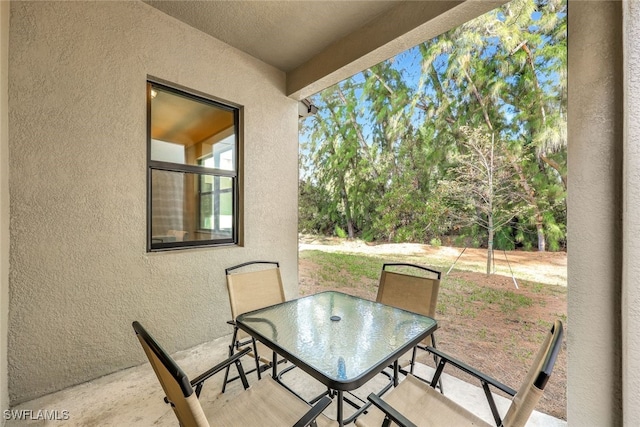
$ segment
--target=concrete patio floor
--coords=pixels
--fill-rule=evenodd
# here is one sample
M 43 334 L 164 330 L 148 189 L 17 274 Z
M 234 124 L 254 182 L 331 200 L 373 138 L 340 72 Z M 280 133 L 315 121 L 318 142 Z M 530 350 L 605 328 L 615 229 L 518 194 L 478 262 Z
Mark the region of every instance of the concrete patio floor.
M 145 363 L 140 365 L 27 402 L 11 408 L 14 414 L 29 418 L 20 420 L 11 419 L 6 422 L 7 427 L 42 426 L 81 426 L 85 427 L 102 426 L 177 426 L 178 422 L 170 407 L 163 402 L 164 395 L 150 365 Z M 230 335 L 174 354 L 175 359 L 191 379 L 226 358 Z M 445 374 L 443 378 L 445 394 L 492 424 L 493 420 L 482 389 Z M 200 399 L 203 405 L 223 405 L 228 398 L 242 391 L 241 384 L 237 381 L 229 385 L 224 395 L 220 393 L 223 375 L 218 374 L 205 383 Z M 307 399 L 324 390 L 323 386 L 297 368 L 284 376 L 284 381 Z M 567 422 L 535 411 L 526 426 L 566 427 Z M 384 380 L 380 375 L 356 393 L 364 398 Z M 497 404 L 503 415 L 510 402 L 503 397 L 495 396 Z M 416 369 L 418 375 L 431 376 L 432 368 L 420 364 Z M 57 415 L 58 420 L 48 420 L 38 419 L 38 411 L 48 411 L 48 415 Z M 335 418 L 335 402 L 325 412 L 327 416 Z M 131 343 L 142 351 L 132 330 Z M 250 374 L 249 382 L 257 380 L 255 374 Z M 347 413 L 349 405 L 344 405 Z

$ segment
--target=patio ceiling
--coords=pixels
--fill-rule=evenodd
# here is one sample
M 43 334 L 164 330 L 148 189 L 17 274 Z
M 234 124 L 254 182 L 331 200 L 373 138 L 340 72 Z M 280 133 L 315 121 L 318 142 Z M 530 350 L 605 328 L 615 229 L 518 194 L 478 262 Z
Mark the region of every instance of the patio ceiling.
M 384 1 L 315 1 L 309 0 L 287 1 L 211 1 L 189 0 L 180 1 L 144 0 L 148 4 L 169 15 L 283 71 L 287 76 L 287 95 L 298 100 L 305 98 L 362 70 L 431 38 L 451 28 L 452 23 L 459 25 L 506 2 L 505 0 L 413 1 L 396 0 Z

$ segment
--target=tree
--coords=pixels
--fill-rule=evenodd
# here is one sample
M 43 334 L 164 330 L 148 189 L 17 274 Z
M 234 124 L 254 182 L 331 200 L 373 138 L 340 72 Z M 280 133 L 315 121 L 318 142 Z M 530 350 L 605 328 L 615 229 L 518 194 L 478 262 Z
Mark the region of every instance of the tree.
M 325 201 L 329 198 L 325 189 L 321 186 L 315 185 L 311 179 L 300 179 L 299 184 L 298 213 L 299 231 L 303 233 L 307 233 L 324 235 L 332 233 L 337 223 L 331 219 L 331 211 L 327 209 Z
M 464 227 L 477 226 L 487 231 L 487 274 L 491 273 L 494 234 L 519 214 L 522 195 L 517 185 L 517 173 L 505 152 L 506 148 L 505 144 L 493 134 L 489 134 L 480 128 L 463 127 L 460 132 L 464 137 L 459 142 L 462 149 L 457 156 L 458 165 L 451 169 L 448 179 L 443 180 L 441 184 L 450 209 L 449 213 L 454 223 Z
M 323 204 L 314 212 L 347 231 L 348 236 L 399 241 L 429 241 L 433 237 L 454 236 L 458 232 L 448 214 L 457 206 L 440 195 L 439 181 L 451 181 L 451 173 L 469 149 L 463 142 L 468 139 L 466 127 L 488 134 L 500 148 L 500 159 L 508 162 L 521 196 L 508 208 L 518 213 L 508 228 L 503 228 L 497 244 L 532 248 L 536 243 L 540 251 L 559 248 L 565 236 L 566 205 L 566 3 L 561 0 L 514 0 L 506 5 L 424 43 L 402 55 L 383 62 L 315 96 L 312 102 L 321 109 L 302 136 L 308 141 L 301 157 L 305 189 L 320 197 L 306 198 Z M 475 239 L 487 231 L 477 225 L 469 231 Z M 421 66 L 416 76 L 411 61 Z
M 566 2 L 559 0 L 514 0 L 501 8 L 484 15 L 421 45 L 420 50 L 423 57 L 423 71 L 429 83 L 422 102 L 430 107 L 430 118 L 438 127 L 440 134 L 449 135 L 448 142 L 456 138 L 457 129 L 464 125 L 478 126 L 482 121 L 489 131 L 510 142 L 511 160 L 524 190 L 525 200 L 529 205 L 523 224 L 533 224 L 537 231 L 538 250 L 545 251 L 547 233 L 557 239 L 559 228 L 554 220 L 566 217 L 557 201 L 566 199 L 564 192 L 559 192 L 557 184 L 562 181 L 566 192 Z M 553 215 L 548 214 L 553 206 Z
M 377 170 L 376 153 L 367 143 L 364 137 L 361 124 L 362 117 L 359 113 L 356 92 L 360 86 L 354 81 L 349 79 L 322 92 L 313 101 L 319 108 L 319 112 L 314 118 L 308 142 L 303 148 L 309 152 L 302 161 L 303 167 L 314 172 L 309 174 L 316 185 L 323 188 L 323 193 L 326 197 L 322 210 L 329 210 L 329 219 L 342 229 L 346 229 L 349 238 L 354 238 L 359 225 L 370 216 L 373 201 L 369 198 L 372 183 L 379 174 Z

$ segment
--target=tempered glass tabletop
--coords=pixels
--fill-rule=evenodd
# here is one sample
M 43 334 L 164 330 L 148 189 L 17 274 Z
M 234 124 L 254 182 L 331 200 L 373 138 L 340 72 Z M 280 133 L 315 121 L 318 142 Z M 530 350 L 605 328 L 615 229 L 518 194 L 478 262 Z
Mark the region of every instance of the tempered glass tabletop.
M 338 292 L 323 292 L 243 314 L 236 319 L 238 326 L 305 370 L 329 387 L 340 390 L 350 390 L 360 386 L 392 361 L 425 338 L 436 329 L 436 321 L 431 318 Z

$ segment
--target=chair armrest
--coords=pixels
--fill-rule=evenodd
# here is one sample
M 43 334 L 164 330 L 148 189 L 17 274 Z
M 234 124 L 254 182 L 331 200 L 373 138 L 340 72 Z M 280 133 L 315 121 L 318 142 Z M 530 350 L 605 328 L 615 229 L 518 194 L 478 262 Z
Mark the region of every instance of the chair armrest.
M 250 348 L 246 348 L 241 351 L 235 354 L 229 358 L 196 377 L 191 382 L 191 387 L 201 388 L 203 383 L 212 376 L 221 371 L 232 364 L 237 363 L 240 358 L 252 350 Z M 199 393 L 196 394 L 199 395 Z
M 455 367 L 463 371 L 485 383 L 489 384 L 506 393 L 515 397 L 516 391 L 493 378 L 450 356 L 428 345 L 425 350 L 437 356 L 440 360 L 441 368 L 439 366 L 432 380 L 432 388 L 437 381 L 438 381 L 445 363 L 449 363 Z
M 309 410 L 303 417 L 299 419 L 293 427 L 305 427 L 312 423 L 330 404 L 332 400 L 326 396 L 321 399 L 312 407 Z
M 372 393 L 368 396 L 368 400 L 375 406 L 385 413 L 386 417 L 401 427 L 418 427 L 410 421 L 394 408 L 374 393 Z

